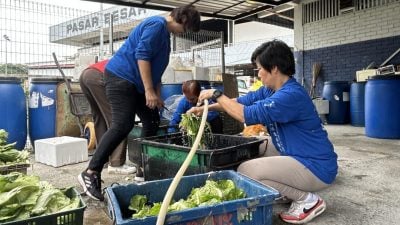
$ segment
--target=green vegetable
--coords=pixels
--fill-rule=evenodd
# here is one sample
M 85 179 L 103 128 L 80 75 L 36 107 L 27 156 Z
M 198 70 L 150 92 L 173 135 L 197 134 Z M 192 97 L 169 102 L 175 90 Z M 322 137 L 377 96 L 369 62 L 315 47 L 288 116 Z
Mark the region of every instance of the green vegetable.
M 143 208 L 147 201 L 147 197 L 144 195 L 136 195 L 131 198 L 130 203 L 129 209 L 134 211 L 138 212 Z
M 220 181 L 207 180 L 204 186 L 197 188 L 193 188 L 190 194 L 185 201 L 183 198 L 178 201 L 171 204 L 168 208 L 168 212 L 182 210 L 196 207 L 200 206 L 213 205 L 225 201 L 239 199 L 247 197 L 245 193 L 242 189 L 237 188 L 232 180 L 218 180 Z M 143 195 L 136 195 L 131 198 L 129 209 L 137 211 L 132 216 L 132 218 L 143 218 L 149 216 L 153 216 L 158 215 L 159 211 L 161 207 L 161 203 L 154 203 L 153 206 L 146 204 L 147 200 L 147 197 Z
M 0 145 L 3 145 L 7 143 L 8 134 L 4 129 L 0 129 Z
M 0 175 L 0 223 L 25 219 L 34 216 L 44 215 L 57 212 L 78 208 L 80 203 L 79 197 L 71 199 L 65 195 L 66 190 L 57 189 L 48 183 L 40 180 L 38 176 L 30 176 L 17 172 L 13 172 L 6 175 Z
M 196 116 L 192 114 L 190 115 L 186 114 L 182 114 L 181 117 L 182 118 L 180 124 L 179 122 L 179 126 L 188 137 L 189 139 L 189 143 L 187 143 L 191 146 L 193 145 L 197 134 L 200 128 L 201 120 L 201 118 Z M 211 132 L 210 124 L 207 121 L 206 123 L 202 137 L 200 142 L 200 146 L 204 147 L 207 142 L 208 139 L 212 137 Z
M 16 142 L 8 144 L 7 145 L 7 140 L 8 134 L 4 129 L 0 129 L 0 166 L 3 165 L 11 165 L 24 163 L 28 163 L 29 161 L 29 152 L 25 150 L 23 151 L 19 151 L 13 148 L 15 147 Z

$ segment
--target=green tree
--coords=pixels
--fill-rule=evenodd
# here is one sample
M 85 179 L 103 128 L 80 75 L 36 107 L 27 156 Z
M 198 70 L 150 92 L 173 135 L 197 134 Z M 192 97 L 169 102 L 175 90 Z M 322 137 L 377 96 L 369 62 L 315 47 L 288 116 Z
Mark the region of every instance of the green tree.
M 28 74 L 28 67 L 26 65 L 20 64 L 9 64 L 8 62 L 7 67 L 7 75 L 16 74 Z M 1 64 L 0 67 L 0 74 L 5 74 L 6 68 L 6 64 Z

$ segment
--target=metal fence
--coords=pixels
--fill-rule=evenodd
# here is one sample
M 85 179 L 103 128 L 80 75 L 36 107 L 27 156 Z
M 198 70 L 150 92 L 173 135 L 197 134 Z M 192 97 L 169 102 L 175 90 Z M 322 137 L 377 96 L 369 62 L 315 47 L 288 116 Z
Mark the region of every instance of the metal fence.
M 0 43 L 0 75 L 10 75 L 25 76 L 29 73 L 30 67 L 37 69 L 46 65 L 51 61 L 51 54 L 53 50 L 66 59 L 68 59 L 75 54 L 79 46 L 71 46 L 60 43 L 53 43 L 49 41 L 49 27 L 67 20 L 88 14 L 88 11 L 75 9 L 31 1 L 21 0 L 0 0 L 0 32 L 1 36 Z

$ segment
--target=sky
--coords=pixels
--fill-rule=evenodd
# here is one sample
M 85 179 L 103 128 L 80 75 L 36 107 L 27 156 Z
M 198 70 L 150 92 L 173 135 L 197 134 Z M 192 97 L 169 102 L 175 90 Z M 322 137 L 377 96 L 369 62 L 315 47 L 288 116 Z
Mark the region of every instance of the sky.
M 72 47 L 65 44 L 57 44 L 49 42 L 49 27 L 73 19 L 68 17 L 69 15 L 57 13 L 49 15 L 39 10 L 32 9 L 32 7 L 21 3 L 28 1 L 36 4 L 41 3 L 60 6 L 63 8 L 70 8 L 87 11 L 90 13 L 100 11 L 101 3 L 89 1 L 75 0 L 0 0 L 0 64 L 9 63 L 19 64 L 33 62 L 52 61 L 51 52 L 57 52 L 61 57 L 70 58 L 77 52 L 77 47 Z M 247 24 L 235 25 L 235 42 L 263 39 L 267 38 L 266 33 L 277 36 L 293 35 L 293 30 L 282 28 L 277 29 L 277 27 L 266 24 L 257 24 L 257 29 Z M 103 4 L 103 11 L 115 5 Z M 2 35 L 7 35 L 11 41 L 6 41 Z M 255 30 L 267 30 L 270 32 L 255 32 Z

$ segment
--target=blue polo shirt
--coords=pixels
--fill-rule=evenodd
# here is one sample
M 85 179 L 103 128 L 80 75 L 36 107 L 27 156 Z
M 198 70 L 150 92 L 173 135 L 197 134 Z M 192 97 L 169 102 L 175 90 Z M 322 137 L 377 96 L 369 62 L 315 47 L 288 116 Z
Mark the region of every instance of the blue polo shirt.
M 337 162 L 337 156 L 329 139 L 326 131 L 319 117 L 312 101 L 303 87 L 292 77 L 278 90 L 274 94 L 270 89 L 263 87 L 256 91 L 237 99 L 238 102 L 244 105 L 244 113 L 245 123 L 249 125 L 261 123 L 267 127 L 275 147 L 279 151 L 282 156 L 291 156 L 300 162 L 306 167 L 323 182 L 329 184 L 333 182 L 337 174 L 338 167 Z
M 181 115 L 185 113 L 191 108 L 195 106 L 196 105 L 191 104 L 186 98 L 187 97 L 183 97 L 178 104 L 178 105 L 169 124 L 172 127 L 168 128 L 168 130 L 169 133 L 173 132 L 177 132 L 177 130 L 175 127 L 180 124 L 181 119 Z M 215 111 L 209 111 L 207 117 L 207 121 L 209 122 L 213 120 L 219 116 L 219 113 Z M 213 102 L 209 100 L 209 104 L 213 104 Z
M 161 81 L 161 77 L 169 62 L 170 46 L 170 34 L 167 29 L 167 22 L 165 18 L 160 16 L 154 16 L 148 18 L 138 25 L 130 34 L 128 38 L 107 64 L 106 69 L 113 74 L 126 80 L 134 84 L 136 87 L 139 93 L 144 93 L 144 86 L 141 78 L 137 61 L 142 60 L 149 61 L 151 64 L 151 71 L 153 86 L 156 87 Z

